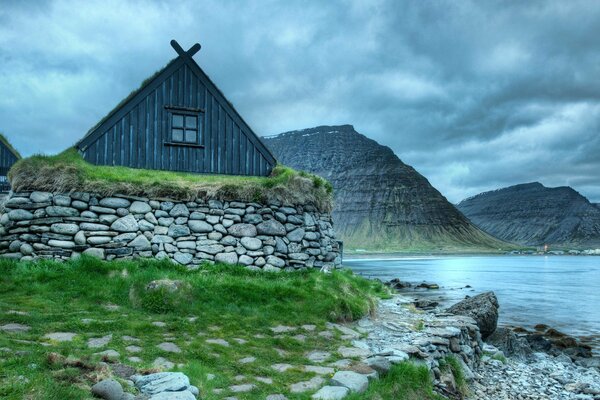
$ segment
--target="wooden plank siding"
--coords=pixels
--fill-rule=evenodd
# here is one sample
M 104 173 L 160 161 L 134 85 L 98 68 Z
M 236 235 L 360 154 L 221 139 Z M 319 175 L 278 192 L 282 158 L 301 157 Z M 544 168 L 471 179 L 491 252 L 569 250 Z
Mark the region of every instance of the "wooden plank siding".
M 179 56 L 124 104 L 113 112 L 98 126 L 89 132 L 76 146 L 86 160 L 97 165 L 116 165 L 138 168 L 179 171 L 195 173 L 268 176 L 276 162 L 270 152 L 243 120 L 219 90 L 202 71 L 192 59 Z M 170 106 L 199 111 L 199 136 L 197 145 L 167 145 L 170 141 Z

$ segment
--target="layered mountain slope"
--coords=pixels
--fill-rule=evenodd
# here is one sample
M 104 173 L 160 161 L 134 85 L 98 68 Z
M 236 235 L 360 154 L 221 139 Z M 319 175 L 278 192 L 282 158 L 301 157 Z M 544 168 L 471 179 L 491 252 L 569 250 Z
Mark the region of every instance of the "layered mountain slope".
M 508 241 L 528 245 L 558 244 L 582 247 L 600 245 L 600 210 L 579 193 L 569 187 L 548 188 L 537 182 L 533 182 L 505 188 L 480 194 L 462 201 L 458 207 L 473 223 L 490 234 Z
M 422 176 L 413 168 L 405 164 L 388 148 L 356 132 L 351 125 L 325 126 L 284 133 L 263 139 L 281 163 L 323 176 L 331 182 L 335 191 L 335 205 L 333 216 L 337 233 L 344 241 L 347 249 L 365 249 L 386 251 L 443 250 L 449 251 L 497 249 L 505 245 L 475 227 Z

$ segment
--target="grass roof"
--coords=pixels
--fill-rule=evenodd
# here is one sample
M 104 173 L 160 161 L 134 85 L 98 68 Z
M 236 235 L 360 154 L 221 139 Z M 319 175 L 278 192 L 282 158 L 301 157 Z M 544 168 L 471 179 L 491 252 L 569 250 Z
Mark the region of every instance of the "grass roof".
M 15 154 L 19 159 L 21 158 L 21 154 L 14 148 L 7 138 L 3 133 L 0 133 L 0 142 L 1 142 Z
M 36 190 L 54 192 L 84 191 L 106 196 L 119 194 L 190 201 L 197 198 L 216 199 L 227 201 L 234 200 L 265 203 L 275 201 L 290 205 L 301 205 L 310 204 L 322 211 L 331 211 L 333 201 L 333 190 L 331 184 L 321 177 L 292 169 L 281 165 L 276 166 L 269 177 L 197 174 L 167 171 L 138 169 L 116 166 L 98 166 L 86 162 L 76 149 L 71 148 L 55 156 L 36 155 L 19 161 L 10 169 L 8 176 L 14 191 L 27 191 Z

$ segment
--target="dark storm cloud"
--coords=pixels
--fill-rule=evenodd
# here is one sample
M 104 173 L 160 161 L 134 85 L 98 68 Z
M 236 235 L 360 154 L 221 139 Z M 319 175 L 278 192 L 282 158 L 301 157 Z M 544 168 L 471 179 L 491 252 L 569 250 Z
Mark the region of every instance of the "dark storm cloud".
M 600 47 L 600 4 L 588 1 L 365 1 L 321 2 L 288 1 L 112 2 L 34 2 L 25 7 L 22 2 L 3 2 L 0 12 L 0 127 L 24 154 L 59 151 L 72 144 L 140 82 L 176 55 L 167 43 L 176 37 L 185 48 L 198 40 L 204 46 L 195 58 L 260 135 L 325 124 L 354 124 L 357 130 L 392 148 L 404 160 L 425 175 L 452 202 L 485 190 L 522 182 L 539 181 L 547 185 L 571 185 L 594 201 L 600 201 Z

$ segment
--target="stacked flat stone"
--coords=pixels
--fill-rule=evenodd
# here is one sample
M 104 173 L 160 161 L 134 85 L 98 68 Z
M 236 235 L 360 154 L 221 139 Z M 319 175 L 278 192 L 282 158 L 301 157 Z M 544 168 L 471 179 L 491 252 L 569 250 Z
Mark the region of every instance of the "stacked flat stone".
M 85 253 L 103 259 L 144 258 L 171 259 L 190 268 L 206 262 L 219 262 L 242 265 L 249 269 L 275 272 L 308 268 L 335 268 L 341 264 L 340 247 L 335 237 L 330 214 L 320 212 L 312 206 L 286 206 L 274 203 L 268 205 L 235 201 L 227 202 L 197 199 L 189 202 L 183 202 L 116 195 L 112 197 L 103 197 L 88 193 L 76 192 L 65 194 L 55 194 L 44 192 L 21 192 L 11 194 L 3 205 L 4 209 L 0 219 L 0 256 L 29 261 L 36 258 L 68 259 Z

